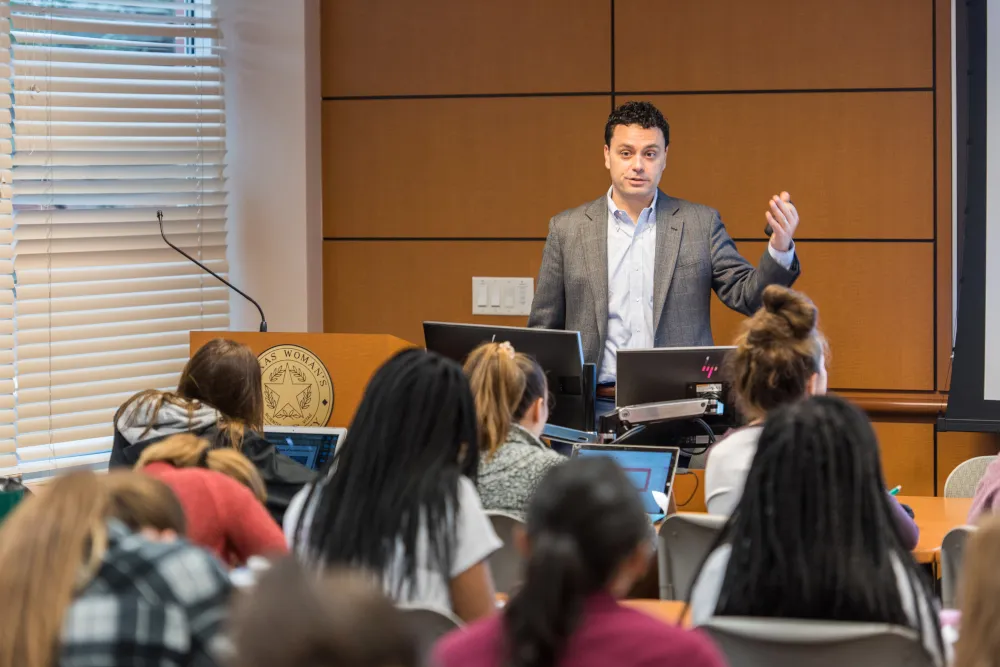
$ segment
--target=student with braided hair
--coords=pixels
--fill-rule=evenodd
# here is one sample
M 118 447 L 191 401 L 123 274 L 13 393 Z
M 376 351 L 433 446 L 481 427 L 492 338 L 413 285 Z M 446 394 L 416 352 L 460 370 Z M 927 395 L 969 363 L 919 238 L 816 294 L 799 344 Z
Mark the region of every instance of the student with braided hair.
M 869 420 L 860 410 L 840 398 L 819 396 L 778 408 L 769 414 L 761 433 L 743 493 L 699 573 L 690 596 L 691 619 L 696 626 L 711 616 L 740 616 L 886 623 L 913 628 L 937 663 L 943 665 L 948 653 L 942 642 L 936 605 L 919 569 L 896 529 L 896 502 L 886 493 L 877 441 Z
M 375 373 L 364 393 L 346 437 L 319 483 L 307 487 L 294 498 L 284 519 L 285 533 L 295 553 L 311 565 L 363 568 L 380 578 L 386 593 L 399 604 L 429 606 L 451 611 L 465 621 L 472 621 L 495 611 L 495 592 L 487 558 L 502 545 L 484 511 L 475 487 L 479 461 L 476 414 L 470 387 L 459 365 L 435 353 L 419 349 L 407 349 L 396 354 Z

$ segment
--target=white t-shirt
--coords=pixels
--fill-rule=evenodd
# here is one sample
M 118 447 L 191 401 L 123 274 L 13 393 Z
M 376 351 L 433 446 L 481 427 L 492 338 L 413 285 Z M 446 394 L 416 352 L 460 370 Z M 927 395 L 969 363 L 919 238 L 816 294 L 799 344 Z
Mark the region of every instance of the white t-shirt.
M 426 526 L 422 525 L 418 534 L 416 549 L 416 579 L 411 582 L 402 582 L 402 563 L 404 548 L 402 541 L 398 541 L 395 557 L 383 577 L 383 585 L 386 593 L 395 597 L 397 603 L 432 607 L 449 611 L 453 611 L 450 594 L 450 580 L 486 559 L 495 551 L 503 546 L 483 508 L 474 484 L 465 477 L 461 477 L 458 490 L 458 515 L 455 523 L 456 531 L 450 575 L 447 579 L 438 569 L 430 567 L 431 553 Z M 311 487 L 307 486 L 294 496 L 284 516 L 283 528 L 290 549 L 296 549 L 292 543 L 298 522 Z M 302 533 L 302 544 L 308 544 L 308 528 L 316 507 L 312 506 L 307 511 Z M 304 546 L 300 546 L 297 553 L 302 556 Z M 394 596 L 397 589 L 402 593 L 398 596 Z
M 705 473 L 705 496 L 707 511 L 711 514 L 725 516 L 731 515 L 740 500 L 763 427 L 758 425 L 735 430 L 727 435 L 709 450 Z
M 701 625 L 714 615 L 732 552 L 732 545 L 726 544 L 715 550 L 706 560 L 699 576 L 692 588 L 690 598 L 690 616 L 693 627 Z M 902 607 L 911 625 L 915 626 L 918 621 L 917 607 L 919 603 L 920 612 L 919 617 L 922 621 L 922 632 L 925 648 L 934 659 L 936 666 L 950 663 L 952 657 L 950 645 L 945 641 L 946 656 L 942 656 L 934 635 L 937 631 L 931 619 L 940 612 L 931 601 L 922 596 L 915 602 L 908 580 L 909 574 L 900 561 L 893 556 L 892 565 L 900 595 Z

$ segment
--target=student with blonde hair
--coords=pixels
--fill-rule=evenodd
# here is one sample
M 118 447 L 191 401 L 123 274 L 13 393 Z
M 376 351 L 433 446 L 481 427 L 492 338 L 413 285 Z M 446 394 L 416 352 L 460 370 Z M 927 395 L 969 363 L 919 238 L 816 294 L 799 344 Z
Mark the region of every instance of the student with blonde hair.
M 187 516 L 188 538 L 193 542 L 209 549 L 228 565 L 241 565 L 254 555 L 282 555 L 287 553 L 287 546 L 281 529 L 264 507 L 266 489 L 259 473 L 251 461 L 234 449 L 211 449 L 208 441 L 189 434 L 178 434 L 151 445 L 142 452 L 134 468 L 166 483 L 176 494 Z
M 220 649 L 230 587 L 226 573 L 210 554 L 176 537 L 184 533 L 183 514 L 168 488 L 154 479 L 131 472 L 100 476 L 88 471 L 71 473 L 55 479 L 44 491 L 22 502 L 0 528 L 0 667 L 66 667 L 98 665 L 118 667 L 146 664 L 213 667 Z
M 523 518 L 527 504 L 539 481 L 551 467 L 565 460 L 563 456 L 549 449 L 540 439 L 549 415 L 547 380 L 543 370 L 533 358 L 517 351 L 507 342 L 491 342 L 479 346 L 468 357 L 464 369 L 470 383 L 476 407 L 480 448 L 478 490 L 485 509 L 503 511 Z
M 965 550 L 959 595 L 959 606 L 961 610 L 959 638 L 955 646 L 955 657 L 952 667 L 1000 667 L 1000 576 L 996 565 L 1000 560 L 1000 517 L 988 516 L 970 538 Z
M 193 354 L 183 370 L 175 392 L 148 390 L 132 396 L 119 409 L 114 418 L 114 439 L 110 461 L 110 467 L 134 466 L 147 447 L 169 436 L 181 433 L 191 433 L 208 440 L 213 448 L 231 448 L 243 453 L 257 468 L 267 488 L 267 506 L 273 517 L 280 523 L 290 500 L 304 485 L 314 480 L 315 472 L 279 453 L 263 435 L 264 401 L 259 362 L 249 347 L 234 341 L 220 338 L 209 341 Z

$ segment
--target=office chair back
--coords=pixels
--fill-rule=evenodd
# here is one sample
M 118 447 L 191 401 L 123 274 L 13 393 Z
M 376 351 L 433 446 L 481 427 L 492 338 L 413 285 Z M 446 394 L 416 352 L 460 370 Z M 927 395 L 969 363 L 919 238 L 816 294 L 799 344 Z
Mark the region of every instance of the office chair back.
M 660 529 L 657 555 L 659 576 L 660 598 L 666 600 L 686 600 L 694 578 L 700 565 L 708 554 L 709 549 L 726 522 L 727 517 L 704 514 L 680 513 L 667 517 Z
M 967 541 L 976 528 L 972 526 L 960 526 L 949 531 L 943 539 L 941 547 L 941 580 L 942 606 L 947 609 L 957 608 L 957 595 L 964 556 L 964 552 Z
M 908 628 L 883 624 L 765 618 L 731 617 L 713 617 L 702 627 L 714 640 L 726 657 L 730 667 L 845 667 L 934 667 L 934 661 L 920 642 L 917 633 Z
M 525 525 L 518 517 L 507 513 L 496 511 L 488 511 L 487 514 L 496 533 L 503 543 L 503 547 L 492 554 L 489 558 L 489 565 L 491 570 L 496 591 L 503 594 L 510 595 L 518 586 L 522 579 L 523 559 L 516 547 L 513 536 L 516 529 Z
M 991 463 L 996 460 L 996 456 L 981 456 L 969 459 L 956 466 L 949 475 L 944 486 L 944 497 L 953 498 L 972 498 L 980 481 Z

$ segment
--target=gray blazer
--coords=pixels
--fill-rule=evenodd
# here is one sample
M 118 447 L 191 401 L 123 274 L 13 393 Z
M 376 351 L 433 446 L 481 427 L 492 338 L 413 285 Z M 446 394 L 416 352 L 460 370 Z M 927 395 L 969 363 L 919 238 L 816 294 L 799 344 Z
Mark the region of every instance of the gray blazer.
M 717 211 L 706 206 L 674 198 L 659 192 L 656 210 L 656 238 L 653 305 L 654 343 L 655 347 L 704 346 L 713 344 L 710 319 L 710 293 L 713 289 L 729 308 L 749 316 L 759 308 L 762 290 L 769 284 L 792 285 L 800 272 L 798 257 L 787 271 L 765 251 L 757 269 L 739 254 Z M 594 201 L 558 214 L 551 219 L 529 321 L 531 327 L 580 331 L 586 363 L 601 364 L 608 323 L 608 211 L 606 195 Z

